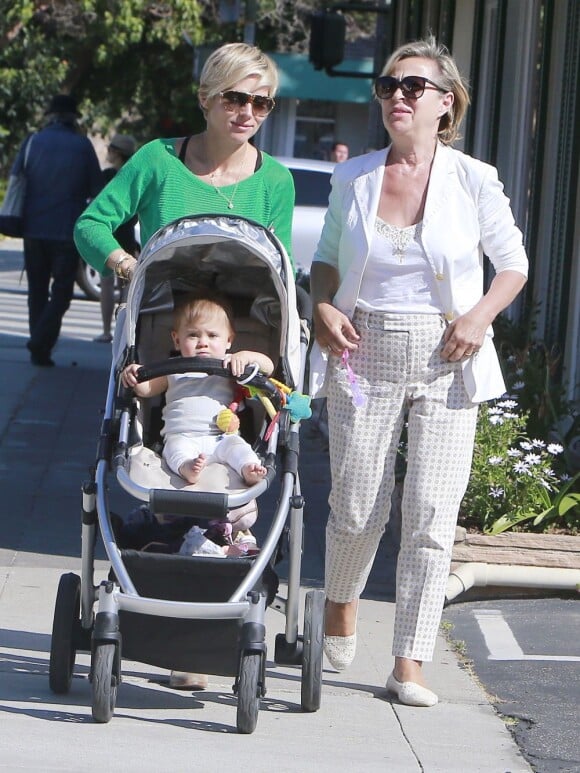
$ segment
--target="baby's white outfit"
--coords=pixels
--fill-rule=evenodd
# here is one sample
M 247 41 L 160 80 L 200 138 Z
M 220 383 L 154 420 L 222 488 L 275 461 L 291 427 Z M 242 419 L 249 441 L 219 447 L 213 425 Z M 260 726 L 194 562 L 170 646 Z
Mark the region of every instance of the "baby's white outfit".
M 202 453 L 206 456 L 208 462 L 218 462 L 227 464 L 241 475 L 242 467 L 249 463 L 261 463 L 259 458 L 248 443 L 236 434 L 225 434 L 217 427 L 216 420 L 218 413 L 228 407 L 233 400 L 234 388 L 231 381 L 220 376 L 208 376 L 202 373 L 168 375 L 168 388 L 166 394 L 166 405 L 163 411 L 164 426 L 162 432 L 164 439 L 163 456 L 170 469 L 177 473 L 183 463 L 196 458 Z

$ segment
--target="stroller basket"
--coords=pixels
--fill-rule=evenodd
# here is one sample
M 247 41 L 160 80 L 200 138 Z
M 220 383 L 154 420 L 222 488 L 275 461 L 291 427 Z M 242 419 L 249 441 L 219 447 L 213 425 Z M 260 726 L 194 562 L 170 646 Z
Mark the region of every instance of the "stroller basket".
M 187 620 L 176 618 L 166 618 L 162 627 L 155 616 L 120 611 L 120 625 L 123 636 L 123 653 L 125 657 L 165 668 L 230 676 L 237 675 L 238 661 L 237 646 L 243 621 L 240 617 L 230 620 Z M 152 554 L 135 551 L 123 551 L 123 558 L 140 596 L 183 602 L 196 602 L 210 605 L 226 602 L 246 576 L 254 559 L 245 557 L 226 560 L 208 557 L 201 561 L 192 561 L 189 557 Z M 268 566 L 252 591 L 266 594 L 268 603 L 272 603 L 278 588 L 278 577 Z

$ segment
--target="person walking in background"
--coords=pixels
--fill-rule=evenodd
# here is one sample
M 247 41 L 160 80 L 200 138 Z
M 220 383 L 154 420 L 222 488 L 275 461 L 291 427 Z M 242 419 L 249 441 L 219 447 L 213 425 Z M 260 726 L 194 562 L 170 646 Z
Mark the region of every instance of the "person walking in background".
M 53 97 L 46 111 L 47 125 L 30 138 L 26 166 L 24 163 L 26 142 L 21 146 L 12 170 L 15 175 L 25 167 L 26 187 L 24 206 L 24 231 L 23 236 L 24 262 L 28 283 L 28 300 L 30 337 L 27 343 L 32 363 L 38 366 L 54 366 L 51 354 L 59 336 L 63 317 L 71 303 L 79 258 L 73 239 L 74 224 L 90 199 L 102 189 L 102 173 L 91 141 L 79 132 L 77 124 L 78 113 L 76 100 L 70 95 L 61 94 Z
M 491 323 L 515 298 L 526 282 L 528 263 L 521 236 L 494 168 L 451 148 L 470 98 L 449 51 L 432 38 L 401 46 L 391 55 L 373 86 L 391 142 L 388 148 L 342 162 L 334 171 L 328 212 L 312 267 L 311 282 L 317 343 L 310 361 L 313 380 L 320 384 L 324 371 L 328 402 L 331 477 L 330 512 L 326 534 L 326 579 L 325 654 L 336 669 L 346 668 L 355 656 L 357 607 L 389 516 L 397 452 L 405 414 L 408 409 L 408 457 L 402 504 L 402 531 L 396 582 L 396 611 L 393 642 L 394 668 L 385 685 L 402 703 L 422 707 L 437 704 L 438 696 L 425 686 L 421 664 L 432 659 L 442 611 L 458 511 L 470 474 L 478 403 L 500 396 L 506 390 L 492 339 Z M 497 274 L 484 294 L 483 255 L 489 256 Z
M 115 134 L 108 145 L 107 154 L 107 161 L 111 165 L 103 170 L 103 176 L 105 183 L 109 183 L 122 166 L 134 153 L 136 149 L 135 139 L 131 135 Z M 97 342 L 108 343 L 112 342 L 112 334 L 111 330 L 114 309 L 115 275 L 112 273 L 101 277 L 100 292 L 100 303 L 103 328 L 103 332 L 93 340 Z M 127 222 L 120 225 L 115 232 L 115 238 L 126 252 L 134 257 L 138 256 L 140 247 L 135 237 L 135 227 L 137 223 L 137 216 L 133 215 Z
M 342 142 L 336 141 L 331 148 L 330 161 L 338 163 L 347 160 L 349 157 L 349 148 L 347 144 Z
M 273 230 L 291 258 L 291 232 L 295 195 L 292 175 L 288 169 L 250 142 L 274 108 L 279 79 L 275 63 L 256 47 L 241 43 L 231 43 L 218 48 L 208 58 L 201 72 L 198 98 L 206 123 L 205 131 L 188 137 L 154 140 L 141 147 L 80 217 L 75 228 L 75 241 L 83 258 L 104 275 L 113 272 L 122 280 L 130 282 L 137 264 L 136 258 L 125 251 L 115 238 L 114 231 L 134 213 L 138 216 L 143 244 L 160 228 L 176 218 L 207 213 L 247 217 Z M 170 686 L 181 689 L 204 689 L 208 683 L 207 675 L 173 671 L 170 678 Z

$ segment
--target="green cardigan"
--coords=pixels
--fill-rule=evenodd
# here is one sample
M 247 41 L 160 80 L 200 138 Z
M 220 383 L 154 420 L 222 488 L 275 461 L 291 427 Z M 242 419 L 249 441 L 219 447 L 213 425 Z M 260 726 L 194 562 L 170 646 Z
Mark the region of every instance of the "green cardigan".
M 109 274 L 110 270 L 104 266 L 108 255 L 120 246 L 112 235 L 118 226 L 137 213 L 140 225 L 142 246 L 161 227 L 180 217 L 204 214 L 230 214 L 249 218 L 272 230 L 283 244 L 291 259 L 291 241 L 292 217 L 295 197 L 293 179 L 289 170 L 267 154 L 262 153 L 263 162 L 259 170 L 239 183 L 234 195 L 235 185 L 221 187 L 227 198 L 234 201 L 234 207 L 229 209 L 226 200 L 218 194 L 214 187 L 200 180 L 179 160 L 175 152 L 176 139 L 158 139 L 144 145 L 119 171 L 87 208 L 76 222 L 74 236 L 77 247 L 83 259 L 101 273 Z

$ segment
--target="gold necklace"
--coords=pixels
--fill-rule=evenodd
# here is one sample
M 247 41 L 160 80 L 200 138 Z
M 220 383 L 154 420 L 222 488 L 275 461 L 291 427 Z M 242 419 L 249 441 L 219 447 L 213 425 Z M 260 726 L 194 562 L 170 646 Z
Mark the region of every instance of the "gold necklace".
M 211 184 L 217 194 L 227 203 L 228 209 L 234 209 L 234 201 L 243 172 L 245 164 L 248 147 L 248 144 L 246 143 L 242 160 L 232 194 L 230 199 L 215 183 L 216 171 L 212 172 L 209 176 Z M 220 173 L 220 175 L 224 173 Z

